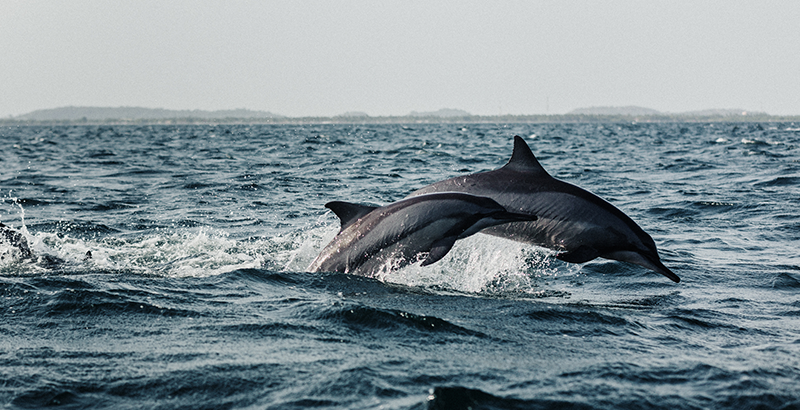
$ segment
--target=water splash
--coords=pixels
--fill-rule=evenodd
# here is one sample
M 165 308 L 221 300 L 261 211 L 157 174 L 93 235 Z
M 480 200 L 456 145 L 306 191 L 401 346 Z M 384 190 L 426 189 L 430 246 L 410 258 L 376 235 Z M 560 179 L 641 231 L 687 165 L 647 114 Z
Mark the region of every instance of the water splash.
M 289 252 L 284 255 L 276 253 L 276 261 L 283 261 L 281 270 L 286 271 L 305 271 L 321 251 L 335 236 L 339 230 L 339 223 L 333 223 L 332 212 L 328 211 L 322 215 L 310 226 L 304 229 L 287 234 L 274 237 L 273 240 L 276 246 L 276 250 L 280 247 Z
M 452 250 L 441 260 L 429 266 L 421 267 L 419 261 L 397 270 L 398 260 L 389 260 L 370 276 L 384 282 L 416 287 L 489 295 L 523 294 L 535 296 L 552 291 L 541 288 L 544 282 L 553 280 L 560 276 L 565 277 L 571 276 L 580 266 L 565 268 L 563 263 L 555 263 L 550 251 L 501 238 L 479 234 L 457 241 Z M 339 225 L 329 212 L 318 218 L 316 222 L 307 228 L 282 236 L 270 238 L 271 248 L 270 259 L 284 271 L 304 271 L 339 230 Z
M 552 264 L 553 260 L 549 252 L 529 245 L 487 235 L 476 235 L 457 241 L 450 253 L 437 263 L 424 267 L 414 264 L 397 271 L 384 270 L 375 275 L 378 279 L 388 282 L 411 286 L 452 290 L 460 292 L 494 295 L 513 294 L 518 293 L 532 295 L 541 292 L 541 279 L 557 276 L 560 268 Z

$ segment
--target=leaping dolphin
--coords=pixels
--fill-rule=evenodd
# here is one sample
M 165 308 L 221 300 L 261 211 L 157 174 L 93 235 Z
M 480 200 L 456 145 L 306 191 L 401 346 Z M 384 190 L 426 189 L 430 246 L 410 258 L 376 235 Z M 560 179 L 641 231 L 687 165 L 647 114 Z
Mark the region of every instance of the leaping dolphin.
M 329 202 L 325 206 L 333 211 L 341 220 L 341 230 L 307 269 L 312 272 L 329 271 L 370 275 L 387 266 L 394 270 L 421 260 L 421 266 L 429 265 L 438 261 L 448 253 L 457 239 L 463 239 L 487 227 L 512 222 L 537 220 L 535 215 L 510 213 L 494 200 L 464 193 L 453 192 L 414 196 L 382 207 L 369 206 L 337 201 Z
M 609 203 L 584 189 L 552 177 L 540 164 L 524 140 L 515 135 L 513 155 L 506 165 L 496 170 L 455 177 L 429 185 L 412 193 L 410 197 L 438 192 L 462 192 L 491 198 L 509 211 L 538 216 L 537 220 L 511 223 L 487 228 L 482 232 L 559 251 L 555 258 L 572 263 L 584 263 L 599 257 L 636 264 L 660 273 L 677 283 L 681 279 L 661 263 L 654 240 L 625 214 Z

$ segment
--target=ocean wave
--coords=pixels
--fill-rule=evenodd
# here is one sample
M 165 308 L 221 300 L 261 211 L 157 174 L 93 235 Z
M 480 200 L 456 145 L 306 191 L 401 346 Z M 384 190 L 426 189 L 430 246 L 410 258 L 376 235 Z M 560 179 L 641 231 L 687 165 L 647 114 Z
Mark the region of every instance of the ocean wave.
M 379 329 L 383 335 L 398 331 L 404 334 L 409 331 L 420 331 L 426 334 L 433 333 L 443 333 L 468 336 L 488 337 L 482 333 L 458 326 L 437 317 L 420 315 L 402 311 L 377 308 L 360 304 L 351 304 L 347 303 L 340 306 L 335 305 L 324 309 L 315 309 L 309 313 L 309 317 L 318 320 L 343 324 L 357 331 L 370 332 Z
M 36 257 L 9 254 L 0 264 L 0 403 L 10 408 L 62 407 L 67 408 L 437 408 L 785 408 L 798 408 L 800 325 L 797 190 L 800 140 L 793 124 L 692 123 L 514 124 L 54 126 L 0 127 L 7 149 L 0 151 L 0 221 L 22 232 Z M 328 272 L 307 272 L 307 267 L 339 229 L 339 222 L 323 206 L 331 199 L 384 205 L 436 180 L 500 167 L 508 160 L 513 135 L 525 135 L 547 171 L 609 199 L 653 236 L 665 263 L 683 278 L 679 285 L 636 265 L 599 259 L 580 265 L 558 261 L 551 251 L 480 234 L 458 241 L 448 257 L 428 267 L 411 266 L 371 278 Z

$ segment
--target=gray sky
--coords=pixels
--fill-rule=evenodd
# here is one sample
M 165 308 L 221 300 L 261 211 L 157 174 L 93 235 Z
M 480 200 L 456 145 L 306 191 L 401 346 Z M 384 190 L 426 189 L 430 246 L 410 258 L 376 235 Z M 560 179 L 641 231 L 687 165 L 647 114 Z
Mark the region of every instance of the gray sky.
M 64 106 L 140 106 L 154 108 L 208 110 L 246 108 L 292 116 L 331 115 L 360 110 L 372 115 L 403 115 L 409 112 L 456 108 L 483 115 L 564 113 L 578 107 L 638 105 L 670 112 L 717 108 L 741 108 L 775 114 L 800 114 L 800 1 L 395 1 L 219 1 L 197 0 L 163 1 L 65 1 L 1 0 L 0 5 L 0 118 L 40 109 Z

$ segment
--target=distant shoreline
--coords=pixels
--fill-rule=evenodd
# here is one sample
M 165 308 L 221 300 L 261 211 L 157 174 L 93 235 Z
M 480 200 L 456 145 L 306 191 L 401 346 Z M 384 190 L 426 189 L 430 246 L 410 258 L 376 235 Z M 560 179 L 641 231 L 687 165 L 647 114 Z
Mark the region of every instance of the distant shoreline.
M 529 123 L 678 123 L 723 122 L 800 122 L 800 115 L 786 116 L 779 116 L 763 114 L 694 116 L 661 114 L 657 115 L 598 115 L 576 114 L 559 114 L 555 115 L 507 115 L 485 116 L 478 115 L 443 117 L 435 116 L 420 117 L 416 116 L 314 117 L 296 117 L 252 118 L 244 117 L 214 118 L 185 117 L 169 118 L 111 118 L 99 120 L 93 119 L 59 120 L 32 120 L 13 118 L 0 119 L 0 125 L 145 125 L 236 124 L 278 124 L 293 125 L 316 124 L 433 124 L 440 123 L 449 124 Z

